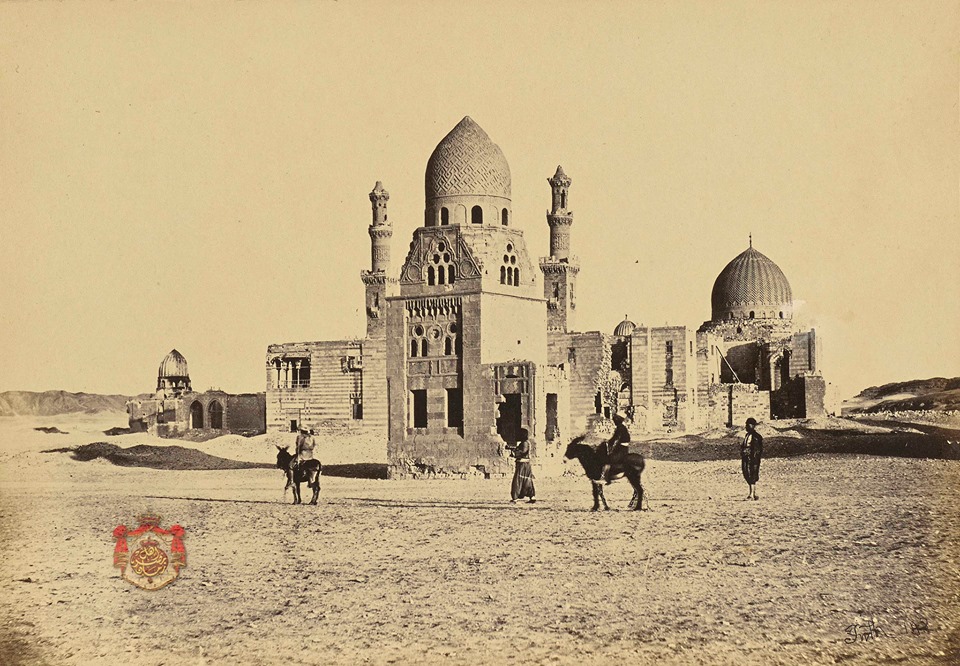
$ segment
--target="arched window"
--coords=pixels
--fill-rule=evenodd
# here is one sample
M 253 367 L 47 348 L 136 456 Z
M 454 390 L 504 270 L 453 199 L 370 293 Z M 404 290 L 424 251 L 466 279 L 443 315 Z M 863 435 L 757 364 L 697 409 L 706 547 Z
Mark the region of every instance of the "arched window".
M 437 267 L 438 273 L 438 284 L 445 285 L 445 266 L 441 265 Z
M 507 226 L 508 224 L 509 218 L 509 214 L 507 208 L 503 208 L 501 213 L 501 217 L 502 225 Z
M 415 339 L 411 341 L 411 357 L 417 357 L 419 348 L 418 341 Z
M 560 297 L 559 283 L 554 283 L 553 288 L 553 298 L 555 299 L 559 299 Z
M 453 284 L 455 280 L 455 269 L 453 265 L 448 267 L 447 276 L 449 284 Z
M 441 225 L 449 225 L 449 211 L 446 207 L 442 207 L 440 213 L 440 221 Z
M 199 401 L 195 401 L 191 406 L 190 410 L 191 416 L 191 428 L 204 428 L 204 410 L 203 406 Z
M 435 270 L 433 266 L 428 266 L 428 285 L 434 285 L 436 278 L 435 274 Z
M 471 208 L 471 220 L 473 224 L 483 224 L 483 212 L 481 207 L 478 205 Z
M 223 429 L 223 408 L 218 401 L 215 400 L 210 403 L 208 408 L 210 429 Z
M 566 209 L 566 199 L 567 195 L 566 191 L 561 191 L 561 209 Z
M 453 345 L 452 341 L 450 337 L 446 337 L 444 344 L 444 355 L 451 355 L 453 351 Z
M 779 318 L 782 319 L 784 318 L 784 314 L 781 310 L 781 312 L 779 312 Z
M 749 313 L 749 317 L 750 319 L 754 319 L 755 317 L 755 313 L 754 311 L 750 311 Z
M 516 267 L 517 259 L 514 246 L 511 242 L 506 245 L 506 251 L 503 257 L 503 264 L 501 267 L 501 284 L 515 286 L 519 286 L 519 268 Z
M 426 357 L 428 354 L 428 350 L 427 341 L 425 338 L 421 340 L 421 356 Z

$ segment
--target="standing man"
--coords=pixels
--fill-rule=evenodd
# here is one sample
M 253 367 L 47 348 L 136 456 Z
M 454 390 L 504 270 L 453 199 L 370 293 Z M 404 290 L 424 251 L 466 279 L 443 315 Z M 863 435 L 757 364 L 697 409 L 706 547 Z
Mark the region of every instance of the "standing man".
M 516 460 L 515 471 L 511 486 L 511 502 L 515 503 L 518 499 L 529 498 L 529 503 L 534 503 L 536 493 L 533 481 L 534 477 L 530 460 L 530 444 L 528 438 L 528 430 L 521 428 L 519 432 L 519 440 L 515 446 L 509 447 L 511 454 Z
M 757 421 L 751 417 L 746 420 L 746 434 L 741 445 L 741 466 L 743 475 L 749 486 L 749 493 L 747 499 L 759 500 L 755 487 L 758 481 L 763 447 L 763 438 L 756 430 Z

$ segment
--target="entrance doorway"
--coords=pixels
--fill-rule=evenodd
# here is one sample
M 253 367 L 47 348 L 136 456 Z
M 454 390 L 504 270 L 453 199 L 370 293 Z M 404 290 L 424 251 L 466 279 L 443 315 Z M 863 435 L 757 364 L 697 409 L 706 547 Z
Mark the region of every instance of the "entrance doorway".
M 498 407 L 497 429 L 498 435 L 507 443 L 515 443 L 518 441 L 520 434 L 522 414 L 521 403 L 521 394 L 518 393 L 504 394 L 505 399 Z
M 200 429 L 204 427 L 204 411 L 203 406 L 199 401 L 195 401 L 191 406 L 190 410 L 191 418 L 191 422 L 190 427 L 193 428 Z
M 223 429 L 223 408 L 218 401 L 212 401 L 209 406 L 209 416 L 210 428 L 215 429 Z
M 546 398 L 546 440 L 551 442 L 559 439 L 558 416 L 558 395 L 554 393 L 547 393 Z

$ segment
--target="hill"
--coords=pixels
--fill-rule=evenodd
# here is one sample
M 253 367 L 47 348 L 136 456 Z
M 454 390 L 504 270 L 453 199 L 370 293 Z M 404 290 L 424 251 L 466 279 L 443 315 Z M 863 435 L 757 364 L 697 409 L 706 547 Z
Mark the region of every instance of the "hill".
M 913 411 L 951 411 L 960 410 L 960 377 L 952 378 L 935 377 L 935 378 L 892 383 L 866 388 L 853 398 L 844 402 L 844 412 L 850 414 Z
M 33 392 L 27 391 L 7 391 L 0 394 L 0 416 L 32 415 L 45 416 L 72 413 L 122 412 L 126 409 L 125 404 L 132 397 L 121 395 L 107 395 L 58 391 Z

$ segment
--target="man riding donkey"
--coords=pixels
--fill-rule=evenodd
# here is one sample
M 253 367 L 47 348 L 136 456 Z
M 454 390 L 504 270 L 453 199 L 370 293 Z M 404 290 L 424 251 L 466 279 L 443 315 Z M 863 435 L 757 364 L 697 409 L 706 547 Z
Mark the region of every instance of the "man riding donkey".
M 315 430 L 301 427 L 296 440 L 296 454 L 291 461 L 291 471 L 296 472 L 303 462 L 314 459 L 314 450 L 316 445 L 314 436 Z
M 319 480 L 320 468 L 319 461 L 314 462 L 314 450 L 316 445 L 315 430 L 300 427 L 296 441 L 296 453 L 291 459 L 289 465 L 290 473 L 288 485 L 294 485 L 295 503 L 300 503 L 299 490 L 299 481 L 305 481 L 315 491 L 311 503 L 316 505 L 319 492 Z
M 617 475 L 611 475 L 611 466 L 622 461 L 623 457 L 629 452 L 630 433 L 625 424 L 625 415 L 618 413 L 613 416 L 615 428 L 611 438 L 599 447 L 597 452 L 603 458 L 604 462 L 601 478 L 605 479 L 607 486 L 611 483 Z

